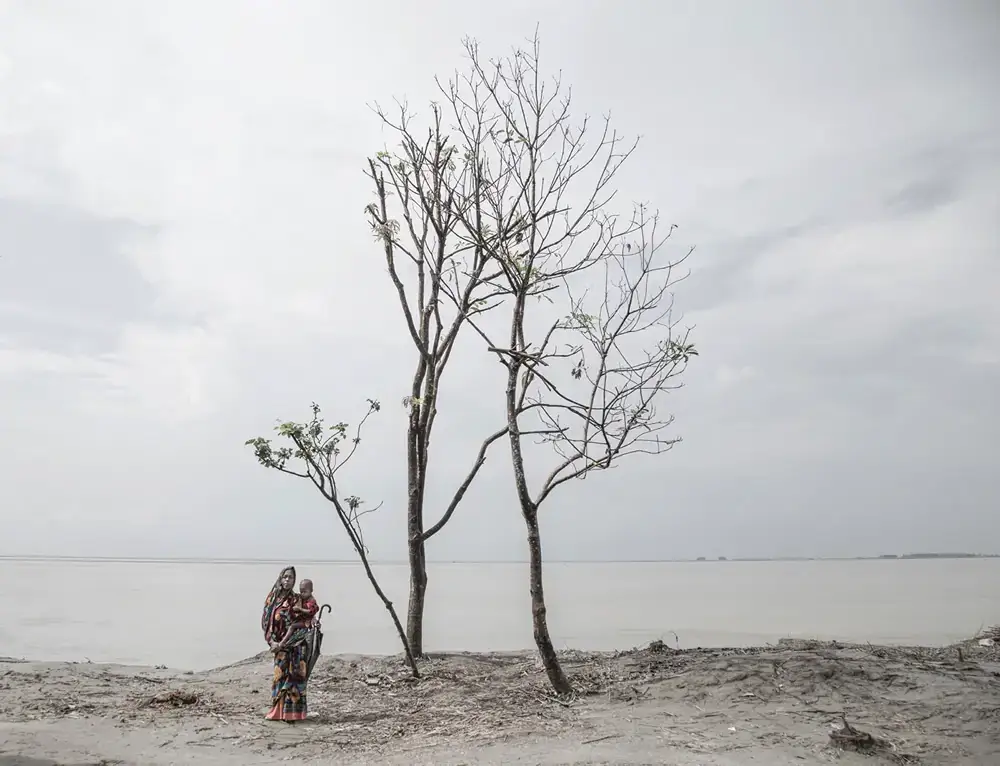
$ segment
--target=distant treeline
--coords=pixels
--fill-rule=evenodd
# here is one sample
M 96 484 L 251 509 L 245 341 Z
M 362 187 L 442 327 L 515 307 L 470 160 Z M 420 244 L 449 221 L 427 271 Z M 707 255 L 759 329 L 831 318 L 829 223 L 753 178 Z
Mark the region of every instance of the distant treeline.
M 713 561 L 758 562 L 763 561 L 816 561 L 831 560 L 835 561 L 854 560 L 890 560 L 913 559 L 958 559 L 981 558 L 1000 558 L 1000 554 L 986 554 L 959 552 L 938 553 L 883 554 L 878 556 L 839 557 L 786 557 L 764 558 L 729 558 L 722 556 L 715 558 L 697 557 L 696 562 Z
M 951 552 L 949 553 L 914 553 L 898 555 L 890 554 L 879 556 L 880 559 L 924 559 L 947 558 L 993 558 L 998 557 L 998 554 L 981 554 L 958 552 Z

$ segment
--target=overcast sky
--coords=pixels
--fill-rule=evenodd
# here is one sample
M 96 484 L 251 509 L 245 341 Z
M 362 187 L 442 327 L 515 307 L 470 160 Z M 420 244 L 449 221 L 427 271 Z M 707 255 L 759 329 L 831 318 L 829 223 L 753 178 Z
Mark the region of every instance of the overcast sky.
M 282 419 L 301 418 L 314 398 L 338 419 L 356 420 L 369 396 L 384 401 L 344 488 L 386 506 L 369 521 L 369 540 L 377 559 L 404 556 L 404 409 L 412 358 L 391 285 L 362 213 L 372 194 L 362 174 L 363 162 L 389 139 L 365 104 L 404 96 L 421 109 L 433 95 L 433 79 L 463 65 L 461 38 L 474 35 L 488 54 L 503 54 L 540 26 L 544 65 L 573 85 L 577 112 L 610 113 L 621 132 L 642 135 L 641 148 L 620 176 L 621 200 L 647 200 L 677 225 L 678 246 L 697 245 L 690 276 L 676 296 L 702 355 L 668 403 L 683 443 L 665 457 L 642 459 L 563 488 L 542 511 L 547 556 L 561 559 L 874 554 L 920 550 L 1000 551 L 1000 98 L 1000 6 L 993 2 L 583 2 L 329 2 L 0 0 L 0 554 L 345 557 L 350 553 L 324 502 L 300 482 L 260 469 L 242 443 Z M 498 366 L 470 340 L 446 384 L 436 439 L 429 513 L 433 517 L 471 459 L 470 450 L 500 419 Z M 518 559 L 525 547 L 504 450 L 498 450 L 451 524 L 430 545 L 432 559 Z

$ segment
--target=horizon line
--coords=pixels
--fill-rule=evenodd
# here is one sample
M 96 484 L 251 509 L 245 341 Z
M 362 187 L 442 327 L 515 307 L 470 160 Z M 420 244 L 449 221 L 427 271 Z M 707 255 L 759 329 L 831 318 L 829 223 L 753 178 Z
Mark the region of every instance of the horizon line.
M 1000 553 L 948 552 L 915 552 L 902 554 L 838 556 L 712 557 L 653 559 L 548 559 L 542 563 L 557 564 L 700 563 L 840 561 L 920 559 L 935 558 L 1000 558 Z M 0 554 L 0 561 L 37 561 L 93 563 L 201 563 L 224 564 L 287 564 L 290 560 L 305 564 L 356 565 L 360 563 L 357 559 L 282 558 L 188 556 L 115 556 L 27 554 Z M 427 564 L 528 564 L 526 559 L 428 559 Z M 369 559 L 371 565 L 408 565 L 407 559 Z

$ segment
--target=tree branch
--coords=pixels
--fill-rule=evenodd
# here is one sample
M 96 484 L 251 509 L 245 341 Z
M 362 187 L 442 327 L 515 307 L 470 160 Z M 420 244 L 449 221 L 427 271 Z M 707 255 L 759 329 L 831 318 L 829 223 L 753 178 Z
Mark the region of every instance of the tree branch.
M 472 467 L 455 493 L 445 512 L 439 521 L 423 534 L 425 541 L 440 531 L 449 520 L 457 508 L 481 467 L 484 465 L 488 449 L 493 443 L 507 434 L 507 428 L 505 427 L 486 438 L 481 445 L 475 461 Z
M 561 459 L 533 493 L 528 493 L 522 465 L 514 468 L 523 507 L 537 507 L 562 483 L 609 467 L 625 455 L 668 450 L 678 439 L 661 436 L 673 417 L 656 415 L 656 400 L 676 388 L 688 362 L 697 352 L 673 317 L 673 288 L 686 255 L 672 261 L 659 256 L 675 227 L 660 235 L 657 215 L 637 204 L 630 217 L 611 212 L 616 174 L 638 146 L 615 132 L 609 118 L 572 120 L 571 95 L 558 76 L 545 81 L 538 66 L 538 41 L 502 59 L 485 61 L 472 39 L 465 42 L 470 72 L 439 85 L 460 136 L 477 136 L 475 163 L 479 197 L 456 206 L 457 232 L 470 245 L 486 253 L 492 264 L 483 272 L 494 296 L 509 299 L 509 338 L 500 345 L 471 312 L 467 320 L 508 372 L 508 437 L 513 443 L 532 432 L 552 446 Z M 536 343 L 530 339 L 538 324 L 526 300 L 533 295 L 564 301 L 566 315 L 553 322 L 550 318 Z M 599 270 L 602 290 L 574 294 L 584 275 Z M 539 423 L 539 430 L 520 420 L 532 414 Z M 514 463 L 523 460 L 517 447 Z

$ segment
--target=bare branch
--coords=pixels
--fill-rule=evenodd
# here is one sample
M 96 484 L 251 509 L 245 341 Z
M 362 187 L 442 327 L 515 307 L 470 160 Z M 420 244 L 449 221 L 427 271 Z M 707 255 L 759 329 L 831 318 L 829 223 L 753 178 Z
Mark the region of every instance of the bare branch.
M 482 335 L 483 331 L 471 317 L 483 315 L 497 307 L 496 270 L 486 270 L 492 254 L 457 230 L 464 217 L 477 221 L 484 200 L 483 176 L 478 160 L 488 127 L 483 121 L 484 106 L 474 98 L 462 106 L 452 102 L 447 113 L 459 108 L 458 124 L 450 127 L 444 123 L 445 110 L 432 103 L 430 128 L 418 135 L 406 103 L 398 103 L 392 114 L 378 105 L 372 107 L 397 143 L 369 160 L 369 174 L 374 184 L 376 200 L 366 209 L 374 235 L 383 242 L 387 267 L 398 296 L 406 325 L 419 355 L 405 405 L 409 411 L 407 456 L 409 497 L 408 507 L 411 547 L 419 545 L 439 529 L 441 522 L 425 533 L 422 520 L 429 445 L 437 412 L 437 394 L 461 329 L 467 324 Z M 408 277 L 399 268 L 397 252 L 407 255 Z M 442 521 L 450 520 L 458 501 L 445 512 Z M 460 488 L 455 497 L 460 501 L 466 490 Z M 416 283 L 407 291 L 406 280 Z
M 571 337 L 563 343 L 574 351 L 565 356 L 568 378 L 555 382 L 553 374 L 531 369 L 538 384 L 533 392 L 524 396 L 543 424 L 552 427 L 564 427 L 563 415 L 573 415 L 566 429 L 548 440 L 561 459 L 542 483 L 534 499 L 538 505 L 559 485 L 593 471 L 606 469 L 625 456 L 642 453 L 658 454 L 671 448 L 680 438 L 662 435 L 674 418 L 657 414 L 656 398 L 679 387 L 678 380 L 697 351 L 689 341 L 689 330 L 681 330 L 673 315 L 672 288 L 687 275 L 676 273 L 691 251 L 676 260 L 663 260 L 661 252 L 675 227 L 670 227 L 665 235 L 658 235 L 658 218 L 640 205 L 626 228 L 631 237 L 605 245 L 606 256 L 601 259 L 603 289 L 590 310 L 586 296 L 575 300 L 567 284 L 570 311 L 554 335 Z M 538 361 L 554 366 L 555 352 L 538 355 Z
M 674 317 L 672 289 L 683 276 L 678 269 L 687 258 L 665 259 L 665 246 L 675 227 L 660 232 L 658 216 L 639 204 L 628 217 L 611 211 L 616 174 L 638 145 L 614 131 L 609 120 L 573 119 L 571 93 L 558 75 L 547 80 L 541 73 L 537 35 L 529 46 L 501 59 L 484 60 L 475 41 L 465 41 L 470 71 L 438 85 L 453 119 L 453 130 L 467 141 L 474 135 L 480 198 L 455 205 L 456 234 L 490 258 L 487 282 L 495 296 L 508 298 L 509 337 L 499 343 L 471 315 L 468 320 L 507 370 L 508 436 L 514 445 L 515 464 L 523 460 L 518 441 L 531 432 L 553 447 L 560 460 L 534 491 L 529 490 L 522 465 L 514 468 L 523 508 L 536 508 L 562 483 L 608 467 L 626 455 L 664 452 L 678 440 L 664 435 L 673 418 L 656 413 L 657 397 L 674 389 L 695 349 Z M 527 303 L 532 296 L 565 303 L 560 319 L 547 321 L 541 336 L 531 340 L 538 323 Z M 600 277 L 588 279 L 591 289 L 579 291 L 582 279 L 596 270 Z M 534 415 L 538 428 L 521 420 Z
M 507 428 L 505 427 L 486 438 L 481 445 L 474 464 L 457 490 L 440 520 L 423 534 L 423 539 L 427 540 L 442 529 L 449 520 L 457 508 L 481 467 L 485 464 L 487 451 L 493 443 L 507 434 Z

